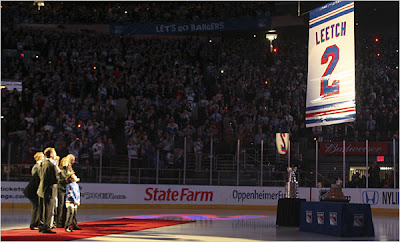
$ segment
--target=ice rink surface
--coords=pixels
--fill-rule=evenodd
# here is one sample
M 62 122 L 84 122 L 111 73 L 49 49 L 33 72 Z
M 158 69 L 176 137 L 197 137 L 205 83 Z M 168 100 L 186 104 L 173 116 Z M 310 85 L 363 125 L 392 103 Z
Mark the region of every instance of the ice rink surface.
M 120 234 L 114 234 L 105 236 L 88 238 L 81 240 L 104 241 L 253 241 L 363 241 L 399 241 L 399 219 L 398 215 L 373 213 L 373 220 L 375 231 L 375 237 L 338 237 L 314 233 L 301 232 L 298 227 L 292 227 L 276 226 L 276 211 L 252 210 L 210 210 L 200 209 L 198 210 L 188 209 L 78 209 L 78 223 L 82 222 L 111 219 L 118 217 L 133 217 L 151 215 L 157 219 L 165 219 L 180 220 L 195 219 L 197 222 L 158 228 Z M 17 228 L 25 228 L 29 227 L 30 215 L 30 209 L 1 209 L 1 229 L 5 230 Z M 248 218 L 244 215 L 253 215 Z

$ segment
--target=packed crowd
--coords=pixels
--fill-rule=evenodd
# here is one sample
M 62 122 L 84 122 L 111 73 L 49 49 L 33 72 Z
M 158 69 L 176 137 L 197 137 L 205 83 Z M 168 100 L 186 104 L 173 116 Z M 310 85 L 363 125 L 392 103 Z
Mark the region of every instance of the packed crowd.
M 2 3 L 3 10 L 8 12 L 7 16 L 2 17 L 2 21 L 7 20 L 19 23 L 36 23 L 69 24 L 83 23 L 90 24 L 108 24 L 131 23 L 145 23 L 186 22 L 207 21 L 246 17 L 263 17 L 271 15 L 271 10 L 273 13 L 273 4 L 270 2 L 180 2 L 118 2 L 65 2 L 44 2 L 44 6 L 39 7 L 35 2 L 6 2 Z
M 39 51 L 30 57 L 18 55 L 2 55 L 2 78 L 23 81 L 23 92 L 2 89 L 2 151 L 6 150 L 9 143 L 18 144 L 12 152 L 17 155 L 15 163 L 21 162 L 30 163 L 34 153 L 44 147 L 55 147 L 60 156 L 70 153 L 75 155 L 78 166 L 97 166 L 102 156 L 104 166 L 113 166 L 112 158 L 117 152 L 115 143 L 122 144 L 133 160 L 134 167 L 155 167 L 156 150 L 160 150 L 161 166 L 181 168 L 184 137 L 187 142 L 187 150 L 195 156 L 196 167 L 201 168 L 202 154 L 207 152 L 213 138 L 215 153 L 234 153 L 237 139 L 241 140 L 241 147 L 258 147 L 262 139 L 271 147 L 275 146 L 275 132 L 289 132 L 293 141 L 306 142 L 317 136 L 320 140 L 390 140 L 398 135 L 398 53 L 394 47 L 398 45 L 398 37 L 388 37 L 376 43 L 370 35 L 357 39 L 356 87 L 357 95 L 357 122 L 309 129 L 305 128 L 305 101 L 307 70 L 307 38 L 291 37 L 283 32 L 274 43 L 279 52 L 270 54 L 268 45 L 263 38 L 243 37 L 220 37 L 212 40 L 200 37 L 190 37 L 183 39 L 135 39 L 131 37 L 106 35 L 90 33 L 70 33 L 39 30 L 16 29 L 11 27 L 2 29 L 2 49 L 33 50 Z M 123 99 L 126 116 L 119 116 L 115 108 Z M 376 56 L 378 47 L 381 55 Z

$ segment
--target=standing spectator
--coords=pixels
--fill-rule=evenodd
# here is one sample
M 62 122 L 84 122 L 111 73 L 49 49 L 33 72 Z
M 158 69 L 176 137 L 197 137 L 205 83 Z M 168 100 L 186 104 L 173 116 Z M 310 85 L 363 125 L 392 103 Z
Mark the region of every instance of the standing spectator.
M 304 165 L 303 155 L 300 153 L 298 157 L 297 163 L 296 161 L 295 163 L 296 168 L 297 166 L 297 170 L 302 170 L 302 169 Z
M 170 122 L 168 123 L 167 128 L 169 134 L 173 134 L 177 133 L 177 132 L 179 129 L 179 127 L 177 123 L 176 124 L 174 118 L 170 118 Z
M 99 165 L 100 163 L 100 159 L 102 159 L 103 152 L 104 146 L 100 137 L 98 139 L 97 137 L 97 142 L 93 144 L 92 148 L 93 160 L 96 165 Z
M 192 89 L 189 89 L 188 93 L 186 93 L 188 103 L 191 103 L 189 104 L 193 103 L 196 95 L 193 91 Z
M 181 129 L 180 131 L 179 129 L 177 137 L 176 135 L 174 139 L 174 153 L 176 156 L 178 152 L 181 151 L 183 152 L 184 148 L 184 133 Z
M 372 115 L 369 115 L 369 119 L 366 122 L 366 130 L 367 130 L 371 132 L 375 132 L 376 128 L 376 121 L 373 119 Z
M 174 141 L 171 135 L 167 134 L 164 140 L 162 142 L 163 152 L 165 155 L 165 164 L 163 165 L 173 165 L 174 159 L 174 155 L 173 151 L 174 145 Z
M 174 157 L 174 168 L 177 169 L 183 169 L 184 165 L 183 150 L 179 150 L 177 154 Z
M 46 131 L 52 133 L 53 133 L 54 129 L 54 126 L 49 122 L 51 121 L 47 121 L 46 125 L 44 127 L 44 131 Z
M 69 146 L 68 150 L 70 154 L 74 155 L 75 159 L 75 163 L 78 164 L 79 164 L 79 159 L 78 161 L 80 151 L 82 147 L 82 143 L 80 139 L 78 138 L 76 138 Z
M 88 137 L 84 137 L 82 143 L 82 147 L 80 151 L 80 159 L 79 157 L 80 163 L 81 177 L 85 177 L 89 178 L 90 176 L 91 171 L 90 162 L 90 155 L 91 145 L 89 142 L 89 141 Z
M 222 115 L 219 113 L 217 107 L 214 111 L 214 112 L 211 116 L 211 120 L 215 121 L 217 123 L 221 123 L 222 121 Z
M 350 139 L 353 137 L 354 137 L 354 128 L 353 124 L 347 122 L 346 124 L 345 122 L 344 133 L 345 138 Z
M 394 186 L 394 180 L 393 171 L 389 171 L 385 176 L 384 184 L 384 188 L 393 188 Z
M 356 130 L 360 133 L 363 134 L 365 130 L 366 126 L 366 123 L 364 119 L 363 120 L 363 115 L 361 114 L 359 114 L 356 119 L 355 126 Z
M 174 153 L 170 151 L 166 153 L 165 164 L 166 167 L 171 168 L 175 166 L 174 162 L 175 158 Z
M 319 142 L 320 142 L 324 141 L 322 139 L 321 133 L 322 135 L 322 126 L 316 126 L 312 127 L 312 130 L 314 137 L 317 137 Z
M 293 120 L 294 120 L 292 115 L 287 111 L 286 110 L 285 115 L 284 117 L 290 128 L 292 126 Z
M 381 187 L 380 184 L 380 168 L 375 160 L 374 162 L 373 160 L 372 166 L 368 169 L 369 179 L 369 187 L 372 188 L 377 188 Z
M 196 141 L 193 144 L 194 148 L 195 160 L 195 167 L 197 170 L 201 170 L 202 157 L 203 153 L 203 143 L 200 137 L 198 137 Z
M 85 130 L 87 133 L 88 137 L 93 137 L 94 133 L 94 125 L 92 120 L 88 120 L 87 124 L 85 126 L 84 124 Z
M 111 138 L 108 138 L 107 142 L 104 146 L 104 159 L 106 166 L 112 166 L 112 159 L 116 152 L 115 147 L 113 143 Z
M 183 133 L 186 135 L 194 135 L 192 134 L 196 133 L 196 129 L 192 126 L 194 125 L 189 124 L 183 129 Z
M 65 130 L 68 131 L 73 131 L 75 127 L 75 121 L 71 118 L 68 117 L 66 121 L 63 125 Z
M 90 111 L 89 113 L 88 107 L 87 105 L 83 105 L 81 110 L 78 113 L 77 118 L 80 120 L 86 121 L 91 118 Z
M 275 134 L 271 133 L 269 133 L 267 140 L 267 144 L 269 149 L 275 150 L 276 141 L 275 140 Z
M 54 145 L 56 150 L 60 156 L 60 157 L 64 157 L 68 154 L 67 145 L 65 141 L 64 140 L 62 133 L 60 133 L 57 138 L 57 140 Z
M 138 168 L 142 166 L 139 163 L 139 150 L 140 146 L 133 137 L 131 137 L 128 142 L 127 148 L 128 152 L 128 155 L 131 159 L 133 169 L 134 168 Z
M 31 129 L 29 128 L 33 125 L 34 121 L 34 118 L 33 118 L 31 113 L 30 112 L 28 113 L 27 114 L 25 118 L 27 127 L 27 129 Z
M 357 173 L 353 174 L 351 182 L 349 183 L 349 187 L 352 188 L 360 188 L 362 187 L 362 183 L 359 172 L 355 172 Z
M 132 115 L 128 115 L 128 119 L 126 120 L 124 124 L 125 135 L 126 139 L 131 133 L 131 127 L 132 129 L 135 123 L 134 119 L 133 121 L 132 119 Z
M 188 154 L 192 154 L 192 153 L 194 150 L 193 145 L 193 141 L 192 136 L 188 134 L 187 136 L 186 134 L 186 149 Z
M 146 141 L 141 148 L 143 151 L 144 156 L 142 158 L 143 162 L 142 164 L 144 168 L 149 168 L 154 164 L 152 164 L 154 156 L 154 148 L 150 141 Z
M 261 144 L 261 140 L 263 140 L 265 142 L 267 141 L 267 137 L 263 132 L 261 128 L 259 128 L 257 133 L 254 137 L 254 143 L 256 146 L 258 150 L 258 146 L 259 148 Z

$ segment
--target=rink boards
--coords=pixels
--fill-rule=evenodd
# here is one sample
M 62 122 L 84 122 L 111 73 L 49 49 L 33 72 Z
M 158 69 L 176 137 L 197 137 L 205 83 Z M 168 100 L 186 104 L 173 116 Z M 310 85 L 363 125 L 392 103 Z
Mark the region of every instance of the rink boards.
M 279 198 L 284 198 L 285 188 L 281 187 L 239 186 L 204 186 L 182 185 L 163 185 L 141 184 L 117 184 L 79 183 L 81 192 L 81 200 L 82 208 L 183 208 L 236 209 L 276 209 Z M 344 195 L 349 198 L 351 203 L 357 203 L 370 204 L 372 209 L 378 211 L 386 211 L 392 213 L 398 213 L 399 207 L 399 189 L 363 188 L 343 188 Z M 23 195 L 23 190 L 27 186 L 28 182 L 2 182 L 1 187 L 1 196 L 2 208 L 21 208 L 30 206 L 29 200 Z M 301 187 L 298 191 L 298 198 L 304 198 L 308 201 L 319 201 L 320 191 L 330 190 L 327 188 L 313 188 Z

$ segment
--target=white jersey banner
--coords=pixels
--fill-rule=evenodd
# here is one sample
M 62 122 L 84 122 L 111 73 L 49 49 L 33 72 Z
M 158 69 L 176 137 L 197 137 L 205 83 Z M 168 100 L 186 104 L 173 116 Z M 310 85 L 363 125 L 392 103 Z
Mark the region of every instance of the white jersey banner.
M 288 151 L 290 147 L 289 146 L 289 133 L 276 133 L 276 144 L 277 150 L 279 154 L 286 154 Z
M 308 69 L 307 97 L 306 104 L 306 127 L 310 127 L 335 124 L 354 121 L 356 113 L 355 94 L 355 59 L 354 14 L 354 1 L 335 1 L 313 10 L 310 12 L 309 29 L 309 46 Z

